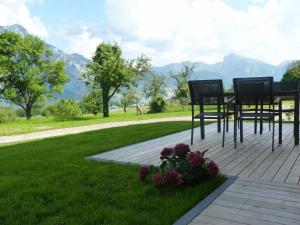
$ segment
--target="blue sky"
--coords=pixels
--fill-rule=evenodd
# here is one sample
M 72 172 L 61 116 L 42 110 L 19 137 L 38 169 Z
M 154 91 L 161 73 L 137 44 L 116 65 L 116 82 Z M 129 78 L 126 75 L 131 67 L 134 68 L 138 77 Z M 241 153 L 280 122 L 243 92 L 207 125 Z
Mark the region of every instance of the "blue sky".
M 300 1 L 296 0 L 151 0 L 34 0 L 0 0 L 0 25 L 7 25 L 18 23 L 24 26 L 29 32 L 39 36 L 49 43 L 69 53 L 80 53 L 87 57 L 91 57 L 97 45 L 103 41 L 118 42 L 122 48 L 124 55 L 128 58 L 133 58 L 143 53 L 151 57 L 153 65 L 162 65 L 167 63 L 185 61 L 204 61 L 210 63 L 221 61 L 224 56 L 232 52 L 246 56 L 256 58 L 276 65 L 286 59 L 300 58 L 300 43 L 298 39 L 300 35 Z

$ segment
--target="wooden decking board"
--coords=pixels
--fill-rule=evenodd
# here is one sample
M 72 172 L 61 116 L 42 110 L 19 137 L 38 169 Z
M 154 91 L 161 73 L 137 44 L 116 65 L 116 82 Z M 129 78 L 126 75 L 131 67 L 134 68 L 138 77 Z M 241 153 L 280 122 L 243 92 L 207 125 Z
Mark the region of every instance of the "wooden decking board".
M 273 180 L 276 181 L 281 182 L 285 182 L 287 178 L 290 173 L 290 172 L 296 161 L 299 154 L 298 148 L 294 148 L 293 146 L 293 151 L 291 151 L 289 155 L 284 161 L 282 166 L 275 176 L 274 176 Z
M 299 216 L 299 208 L 288 206 L 282 206 L 281 204 L 266 202 L 266 201 L 250 199 L 248 198 L 236 197 L 228 195 L 225 193 L 221 195 L 214 203 L 217 203 L 221 201 L 224 202 L 228 202 L 228 204 L 246 204 L 247 202 L 247 205 L 259 208 L 264 208 L 274 210 L 274 212 L 276 212 L 280 211 L 289 213 L 298 218 Z
M 297 158 L 286 180 L 284 181 L 287 183 L 296 183 L 300 184 L 300 153 L 299 153 Z M 294 147 L 298 149 L 296 150 L 299 151 L 299 146 Z
M 286 191 L 278 190 L 263 188 L 257 186 L 241 185 L 235 184 L 235 185 L 228 188 L 227 190 L 233 192 L 247 194 L 272 198 L 282 200 L 288 200 L 291 202 L 296 202 L 300 204 L 300 197 L 299 193 L 292 192 Z
M 270 153 L 271 154 L 273 153 L 267 150 L 265 151 L 264 149 L 261 154 L 252 161 L 249 160 L 249 162 L 245 164 L 247 164 L 247 166 L 242 169 L 235 175 L 243 177 L 248 177 L 263 163 L 265 159 L 269 157 Z M 284 147 L 287 141 L 289 143 L 293 141 L 293 138 L 290 136 L 284 136 L 283 143 L 276 148 L 276 151 L 283 151 Z M 288 126 L 284 126 L 283 129 L 283 133 L 287 132 Z M 265 142 L 263 146 L 264 147 L 268 147 L 267 142 Z M 278 135 L 276 135 L 275 138 L 276 141 L 278 136 Z
M 277 183 L 269 181 L 255 180 L 247 178 L 239 178 L 205 210 L 192 221 L 192 225 L 212 224 L 216 225 L 231 224 L 267 225 L 269 224 L 300 225 L 300 204 L 298 201 L 300 198 L 300 192 L 293 192 L 293 194 L 289 195 L 289 188 L 294 191 L 298 189 L 299 185 L 292 185 L 281 183 Z
M 270 180 L 270 181 L 274 178 L 277 173 L 282 167 L 285 161 L 289 156 L 293 150 L 293 144 L 294 146 L 293 139 L 294 138 L 290 138 L 290 140 L 285 139 L 281 147 L 282 148 L 278 148 L 277 151 L 280 152 L 278 157 L 274 160 L 270 166 L 264 173 L 261 177 L 260 179 L 265 180 Z M 287 145 L 285 144 L 286 142 L 287 144 Z
M 235 150 L 234 145 L 233 134 L 231 131 L 230 135 L 232 136 L 230 141 L 229 142 L 229 143 L 227 142 L 224 148 L 216 147 L 211 150 L 208 151 L 209 154 L 207 156 L 214 159 L 218 164 L 222 163 L 225 160 L 231 157 L 235 156 L 240 153 L 244 146 L 246 146 L 245 143 L 240 144 L 240 142 Z M 252 131 L 249 130 L 251 129 L 247 129 L 245 132 L 245 141 L 251 134 L 252 136 Z
M 260 140 L 257 142 L 252 144 L 248 144 L 245 148 L 240 150 L 239 154 L 236 155 L 234 159 L 230 158 L 225 161 L 223 161 L 223 164 L 219 164 L 222 166 L 223 170 L 226 174 L 235 175 L 244 168 L 240 168 L 240 166 L 243 162 L 247 161 L 249 161 L 245 163 L 251 162 L 251 160 L 253 160 L 258 157 L 262 150 L 265 151 L 270 151 L 269 146 L 266 142 L 262 142 L 262 140 Z M 235 169 L 236 170 L 238 170 L 234 173 L 230 172 Z M 261 146 L 259 147 L 261 148 L 257 148 L 257 145 Z
M 246 210 L 253 213 L 262 213 L 271 216 L 276 220 L 282 219 L 289 222 L 290 223 L 294 223 L 299 224 L 300 222 L 300 217 L 299 213 L 292 213 L 276 209 L 272 209 L 260 206 L 261 205 L 257 205 L 249 204 L 249 202 L 247 202 L 243 204 L 230 202 L 231 201 L 224 201 L 217 199 L 214 203 L 215 205 L 223 207 L 230 207 L 232 208 Z

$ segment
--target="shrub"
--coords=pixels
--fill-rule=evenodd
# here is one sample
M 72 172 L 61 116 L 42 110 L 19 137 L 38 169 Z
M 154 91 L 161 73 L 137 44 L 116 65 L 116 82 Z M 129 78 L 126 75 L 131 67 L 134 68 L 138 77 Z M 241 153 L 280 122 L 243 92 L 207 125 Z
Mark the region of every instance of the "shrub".
M 206 151 L 202 152 L 198 151 L 194 152 L 190 151 L 189 145 L 183 144 L 178 144 L 173 148 L 164 148 L 161 152 L 161 164 L 158 168 L 152 165 L 140 168 L 139 176 L 141 181 L 151 180 L 156 186 L 161 187 L 169 186 L 174 187 L 185 185 L 192 185 L 197 184 L 204 181 L 216 176 L 219 174 L 219 169 L 215 162 L 209 159 L 204 157 Z
M 155 97 L 155 99 L 154 97 L 150 103 L 150 112 L 153 113 L 164 112 L 166 109 L 166 101 L 161 97 Z
M 45 110 L 45 114 L 48 116 L 54 117 L 55 119 L 62 120 L 70 120 L 79 118 L 81 114 L 81 110 L 79 106 L 75 100 L 71 99 L 63 99 L 57 103 L 53 105 L 48 106 Z
M 101 91 L 97 90 L 95 91 L 93 91 L 83 98 L 81 103 L 80 105 L 83 113 L 91 113 L 95 115 L 96 115 L 101 112 L 102 112 L 103 103 L 102 100 L 102 95 Z
M 3 123 L 1 122 L 6 122 L 15 120 L 16 116 L 16 113 L 14 109 L 7 107 L 3 108 L 0 108 L 0 122 Z

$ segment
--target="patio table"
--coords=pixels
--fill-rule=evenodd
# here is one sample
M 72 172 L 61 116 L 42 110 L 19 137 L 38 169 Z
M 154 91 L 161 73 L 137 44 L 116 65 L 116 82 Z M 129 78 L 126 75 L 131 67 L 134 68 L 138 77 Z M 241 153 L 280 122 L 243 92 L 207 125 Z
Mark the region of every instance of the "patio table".
M 274 96 L 279 97 L 291 97 L 294 101 L 295 112 L 294 115 L 294 141 L 295 145 L 298 145 L 299 143 L 299 97 L 300 91 L 298 90 L 281 90 L 279 91 L 274 91 Z M 234 92 L 228 92 L 224 93 L 224 96 L 229 97 L 234 97 Z M 221 119 L 218 119 L 218 132 L 222 131 L 221 130 Z M 218 111 L 220 110 L 218 107 Z

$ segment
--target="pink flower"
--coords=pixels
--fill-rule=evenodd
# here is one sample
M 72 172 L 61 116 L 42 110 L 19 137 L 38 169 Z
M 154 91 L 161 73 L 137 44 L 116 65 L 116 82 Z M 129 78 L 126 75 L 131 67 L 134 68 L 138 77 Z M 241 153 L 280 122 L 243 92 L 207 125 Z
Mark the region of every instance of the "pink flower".
M 208 167 L 210 170 L 210 172 L 212 176 L 216 176 L 219 172 L 219 170 L 218 165 L 213 161 L 211 159 L 208 163 Z
M 189 164 L 193 167 L 196 167 L 202 165 L 204 162 L 205 164 L 205 158 L 204 160 L 203 156 L 201 152 L 190 152 L 188 155 L 188 160 Z
M 166 148 L 168 147 L 164 148 L 161 152 L 161 158 L 165 158 L 169 156 L 170 154 L 174 152 L 174 148 Z
M 166 179 L 168 184 L 174 186 L 179 186 L 183 184 L 183 178 L 181 174 L 174 170 L 173 170 L 166 172 Z
M 149 171 L 148 167 L 143 167 L 140 169 L 139 176 L 141 181 L 144 181 L 146 178 L 149 172 Z
M 152 179 L 154 183 L 158 186 L 165 186 L 166 184 L 166 178 L 159 173 L 155 173 L 157 174 L 153 175 Z
M 186 156 L 189 151 L 190 153 L 190 150 L 189 145 L 188 145 L 181 143 L 179 144 L 177 144 L 174 148 L 175 151 L 178 156 Z

